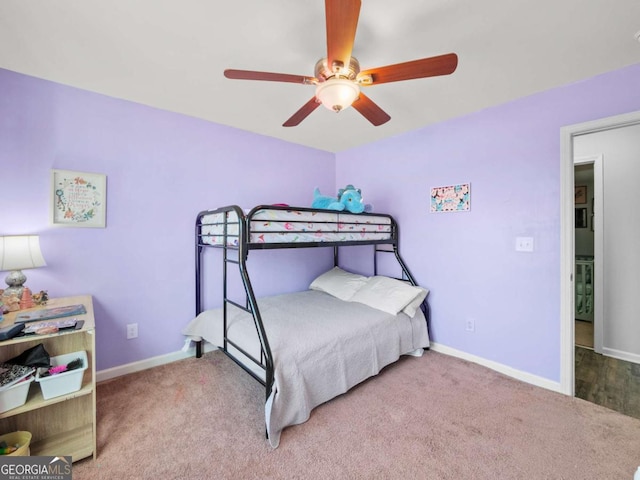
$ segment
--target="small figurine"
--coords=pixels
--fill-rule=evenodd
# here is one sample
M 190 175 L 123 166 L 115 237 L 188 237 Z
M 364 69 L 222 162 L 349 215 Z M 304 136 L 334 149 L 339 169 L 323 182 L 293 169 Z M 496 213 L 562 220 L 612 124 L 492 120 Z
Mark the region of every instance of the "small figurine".
M 20 309 L 20 299 L 15 294 L 11 294 L 11 295 L 3 297 L 3 300 L 9 312 L 13 312 L 21 310 Z
M 43 306 L 41 305 L 46 305 L 46 304 L 48 300 L 48 295 L 47 291 L 45 291 L 41 290 L 39 293 L 33 294 L 33 299 L 36 305 Z
M 27 287 L 24 287 L 23 290 L 22 297 L 20 301 L 20 309 L 26 309 L 31 308 L 35 306 L 33 299 L 31 290 Z

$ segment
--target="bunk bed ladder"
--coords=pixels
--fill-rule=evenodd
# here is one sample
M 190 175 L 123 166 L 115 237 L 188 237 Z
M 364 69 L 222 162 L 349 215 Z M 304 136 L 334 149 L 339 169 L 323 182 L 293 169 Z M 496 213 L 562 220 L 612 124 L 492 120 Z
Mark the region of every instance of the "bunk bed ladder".
M 258 365 L 263 366 L 265 371 L 265 378 L 263 379 L 251 371 L 246 368 L 231 355 L 229 356 L 258 381 L 266 387 L 266 399 L 270 395 L 274 379 L 274 375 L 273 360 L 268 340 L 265 331 L 255 295 L 246 268 L 246 252 L 239 252 L 239 260 L 228 259 L 228 263 L 237 263 L 245 290 L 245 298 L 246 306 L 244 307 L 225 296 L 224 327 L 224 331 L 225 351 L 227 351 L 227 344 L 230 344 Z M 252 315 L 261 346 L 261 356 L 260 360 L 254 358 L 235 343 L 229 340 L 226 335 L 227 322 L 226 305 L 229 303 L 251 314 Z M 226 289 L 226 271 L 225 273 L 225 291 Z
M 201 244 L 202 228 L 200 221 L 200 215 L 196 222 L 196 233 L 195 238 L 196 242 L 195 249 L 195 294 L 196 316 L 200 314 L 203 310 L 201 290 L 199 287 L 201 281 L 202 267 L 202 253 L 204 246 Z M 203 341 L 201 340 L 196 342 L 196 358 L 201 358 L 203 351 Z
M 238 225 L 239 230 L 238 247 L 230 246 L 227 240 L 228 231 L 226 217 L 223 229 L 223 328 L 224 352 L 236 363 L 259 382 L 265 386 L 267 399 L 270 395 L 274 380 L 274 374 L 273 359 L 254 291 L 247 271 L 246 262 L 248 256 L 247 241 L 248 221 L 241 211 L 237 211 Z M 249 353 L 227 337 L 227 328 L 228 308 L 230 304 L 252 315 L 257 334 L 261 345 L 260 359 L 256 359 Z M 228 297 L 228 277 L 227 272 L 229 263 L 237 265 L 245 292 L 245 307 L 239 304 Z M 259 366 L 264 368 L 265 375 L 264 379 L 241 363 L 228 349 L 229 344 Z M 228 254 L 229 249 L 237 250 L 237 258 L 230 258 Z
M 217 247 L 222 249 L 222 265 L 223 273 L 222 286 L 223 342 L 222 349 L 226 355 L 258 381 L 266 387 L 266 398 L 270 395 L 274 380 L 273 358 L 246 266 L 246 260 L 248 256 L 247 241 L 247 226 L 246 219 L 241 209 L 234 207 L 218 210 L 223 216 L 223 221 L 215 223 L 222 227 L 222 242 Z M 261 346 L 260 359 L 256 359 L 248 352 L 236 343 L 227 337 L 228 315 L 228 308 L 229 304 L 252 315 Z M 202 237 L 212 234 L 203 234 L 202 219 L 207 212 L 201 212 L 196 222 L 196 260 L 195 264 L 196 286 L 196 316 L 203 311 L 204 301 L 201 288 L 202 274 L 203 251 L 205 247 L 212 246 L 203 242 Z M 228 269 L 229 264 L 235 264 L 239 270 L 245 293 L 245 305 L 241 305 L 229 297 L 229 286 Z M 265 371 L 264 379 L 247 367 L 229 350 L 229 345 L 239 352 Z M 228 227 L 230 223 L 237 224 L 238 229 L 237 240 L 237 246 L 228 241 L 230 237 L 236 237 L 236 234 L 231 234 Z M 203 341 L 197 341 L 196 346 L 196 357 L 200 358 L 203 353 Z M 236 221 L 230 222 L 229 217 L 230 212 L 234 214 Z M 229 250 L 236 250 L 237 254 L 229 255 Z

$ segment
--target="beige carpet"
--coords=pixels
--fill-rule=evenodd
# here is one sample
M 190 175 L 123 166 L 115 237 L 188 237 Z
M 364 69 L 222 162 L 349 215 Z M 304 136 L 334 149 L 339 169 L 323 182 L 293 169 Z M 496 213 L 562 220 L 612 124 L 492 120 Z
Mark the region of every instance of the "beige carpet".
M 575 320 L 575 344 L 582 347 L 593 348 L 594 346 L 594 331 L 593 322 L 588 322 L 579 320 Z
M 199 359 L 190 359 L 115 379 L 98 385 L 98 460 L 86 459 L 74 464 L 73 480 L 92 479 L 524 479 L 631 479 L 640 462 L 640 421 L 576 398 L 569 397 L 523 383 L 477 365 L 430 351 L 421 358 L 405 358 L 346 394 L 315 409 L 307 423 L 284 430 L 279 449 L 271 449 L 263 435 L 263 388 L 220 352 L 212 352 Z

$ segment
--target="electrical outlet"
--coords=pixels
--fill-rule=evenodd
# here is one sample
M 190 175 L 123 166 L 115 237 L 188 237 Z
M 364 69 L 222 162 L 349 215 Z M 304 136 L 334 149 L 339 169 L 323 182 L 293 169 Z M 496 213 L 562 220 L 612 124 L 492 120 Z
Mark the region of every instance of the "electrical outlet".
M 138 325 L 137 323 L 133 323 L 131 324 L 127 324 L 127 339 L 133 339 L 138 337 Z
M 465 325 L 465 330 L 468 332 L 474 332 L 475 330 L 475 321 L 472 319 L 467 319 Z
M 517 237 L 516 239 L 515 250 L 521 252 L 534 252 L 534 241 L 533 237 Z

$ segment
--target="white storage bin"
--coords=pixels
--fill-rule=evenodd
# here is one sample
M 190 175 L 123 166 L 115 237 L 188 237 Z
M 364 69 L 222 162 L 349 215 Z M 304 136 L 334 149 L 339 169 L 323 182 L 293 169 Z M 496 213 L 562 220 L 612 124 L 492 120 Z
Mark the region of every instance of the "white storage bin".
M 87 355 L 85 351 L 81 351 L 49 358 L 51 367 L 62 365 L 66 365 L 79 357 L 82 361 L 82 368 L 77 369 L 44 377 L 40 377 L 40 368 L 36 375 L 36 380 L 40 385 L 44 399 L 48 399 L 74 392 L 80 390 L 82 383 L 83 375 L 88 366 Z
M 30 375 L 27 379 L 17 383 L 6 389 L 0 392 L 0 413 L 16 408 L 25 404 L 28 394 L 30 385 L 34 380 L 34 376 Z

